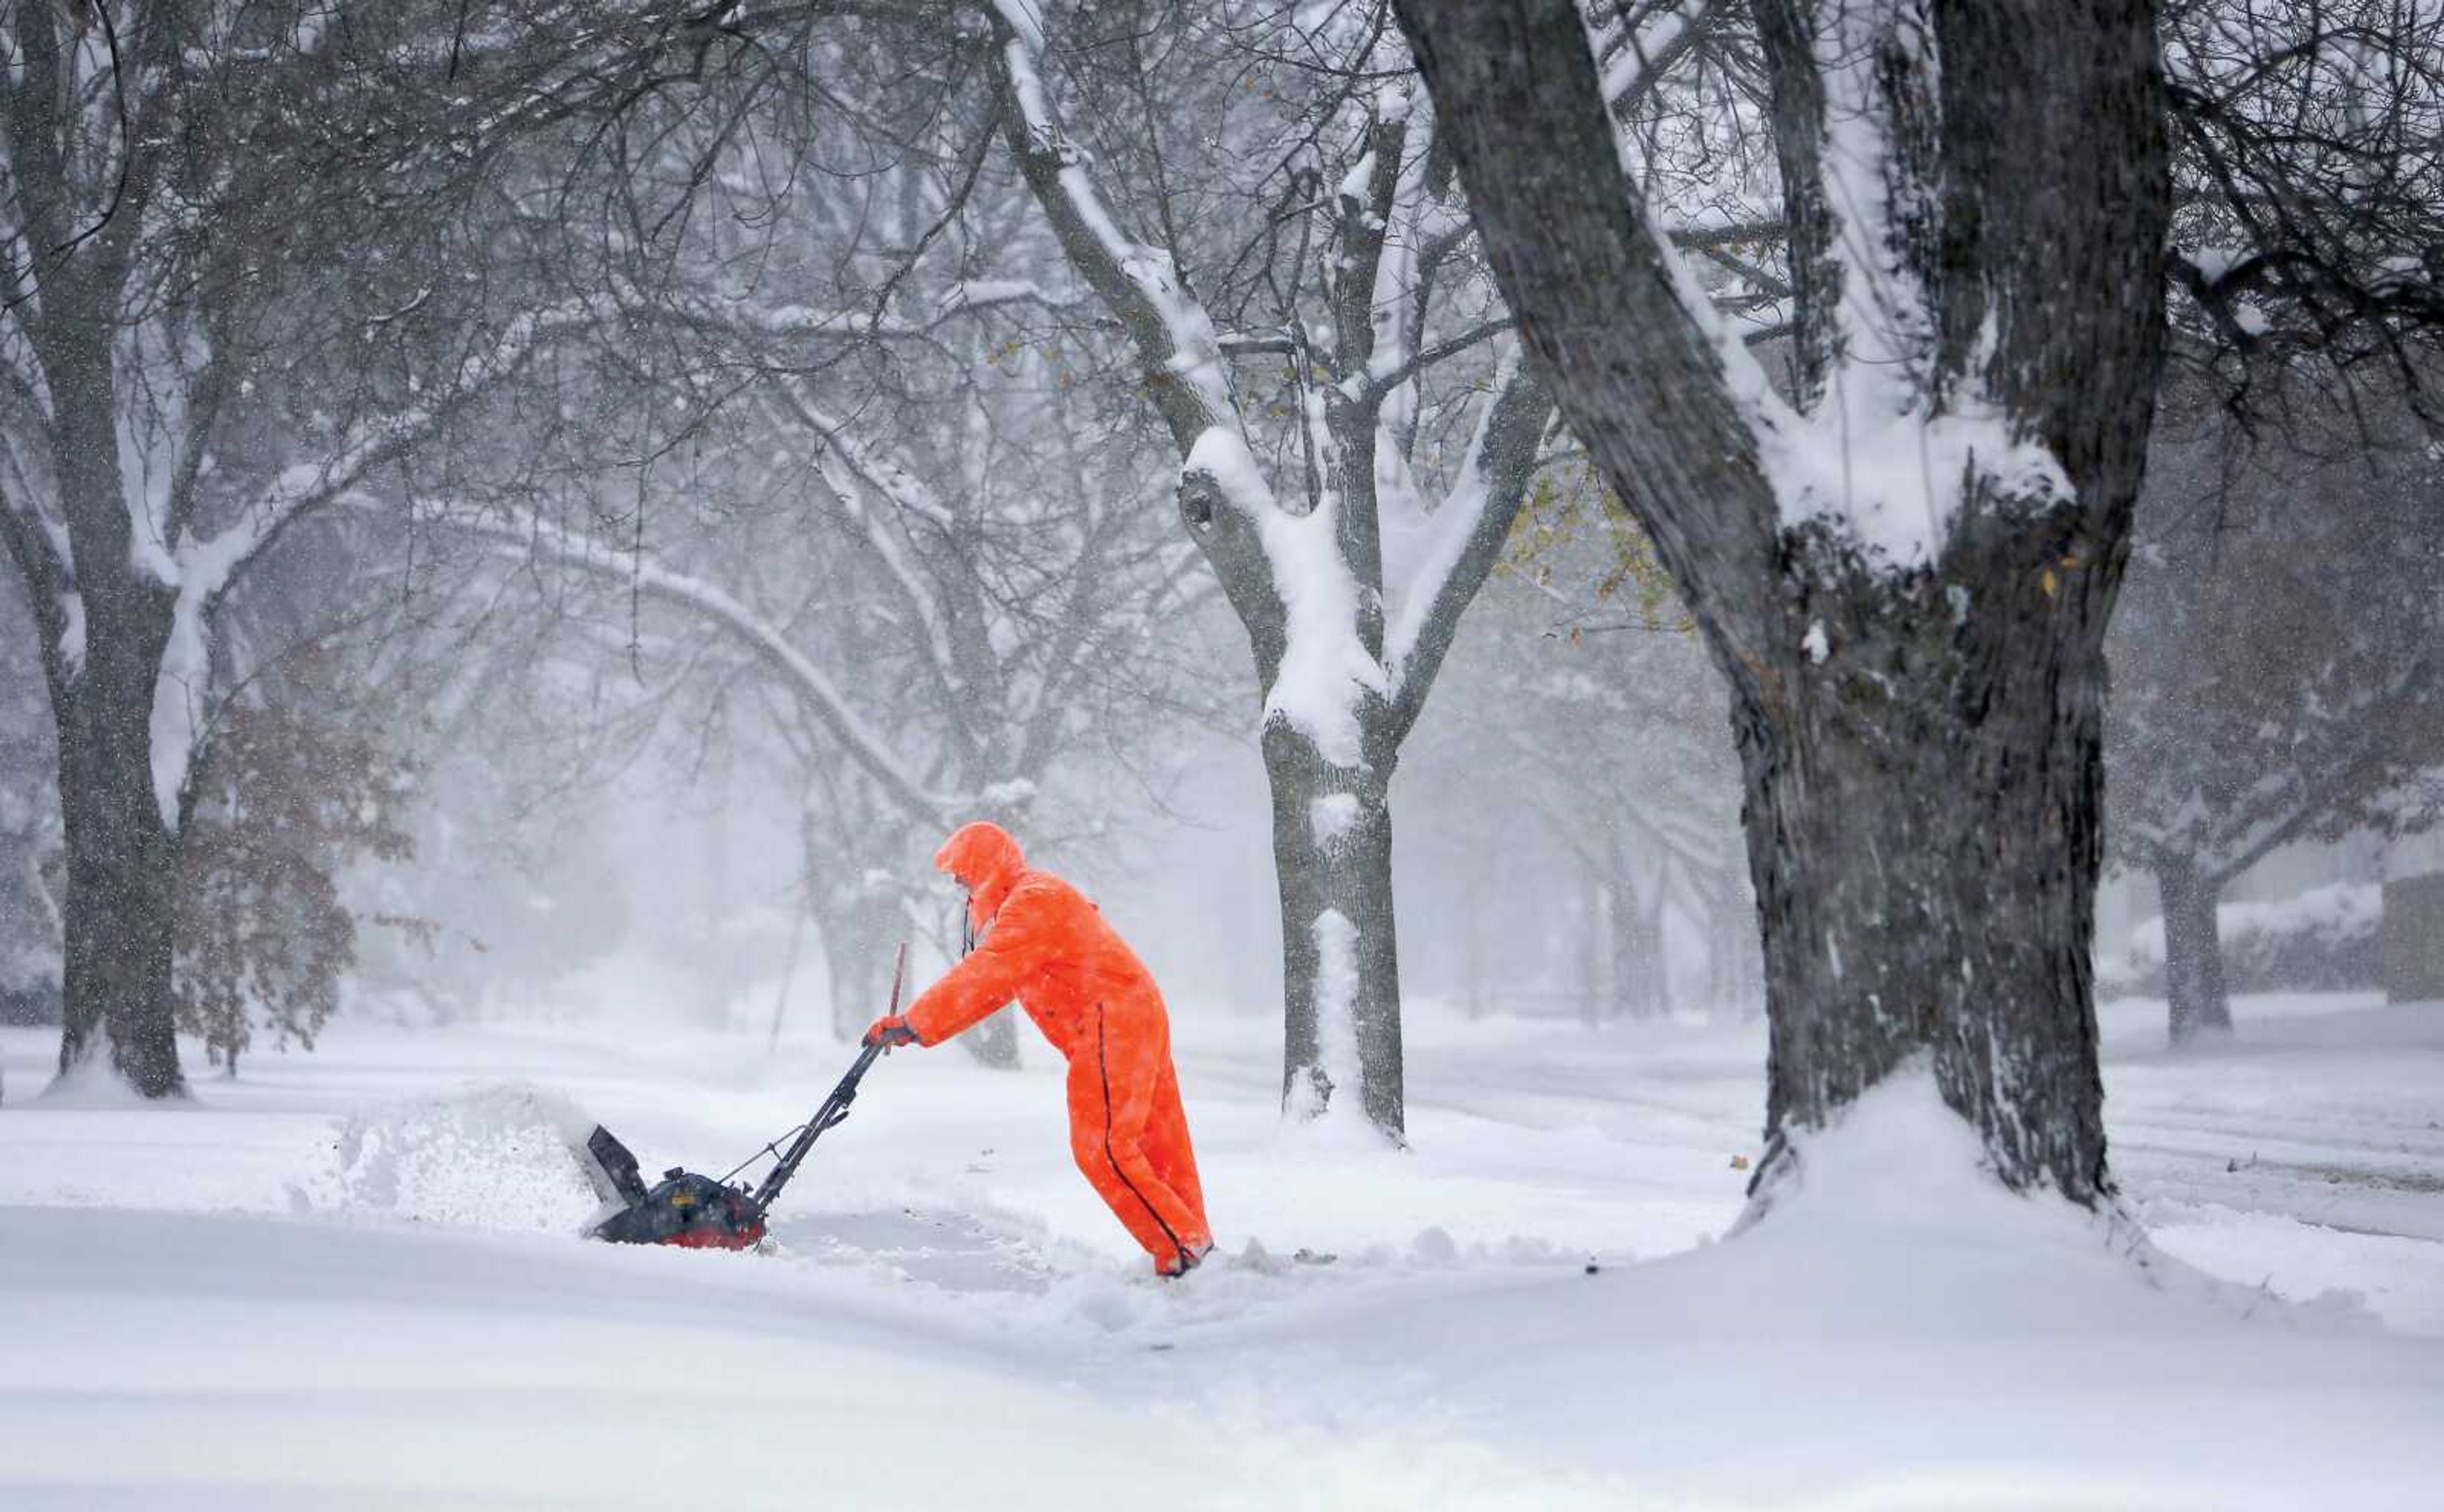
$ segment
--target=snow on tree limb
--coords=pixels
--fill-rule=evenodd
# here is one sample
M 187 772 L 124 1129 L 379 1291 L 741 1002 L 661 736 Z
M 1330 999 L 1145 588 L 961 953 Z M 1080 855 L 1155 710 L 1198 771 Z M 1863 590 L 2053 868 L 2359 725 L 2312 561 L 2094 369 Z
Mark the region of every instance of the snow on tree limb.
M 1459 619 L 1499 560 L 1537 467 L 1536 446 L 1552 414 L 1552 406 L 1527 370 L 1523 351 L 1514 344 L 1503 357 L 1492 394 L 1482 410 L 1453 484 L 1424 526 L 1426 544 L 1395 607 L 1385 638 L 1384 662 L 1392 671 L 1391 691 L 1404 726 L 1414 723 L 1457 630 Z
M 1254 458 L 1235 430 L 1215 426 L 1201 434 L 1183 463 L 1183 473 L 1211 480 L 1228 507 L 1253 523 L 1268 571 L 1268 586 L 1282 608 L 1282 651 L 1267 681 L 1264 718 L 1287 722 L 1310 739 L 1327 761 L 1338 766 L 1360 767 L 1366 758 L 1358 705 L 1365 694 L 1380 696 L 1387 691 L 1382 668 L 1356 635 L 1359 586 L 1341 556 L 1337 529 L 1340 503 L 1328 497 L 1307 515 L 1293 515 L 1276 506 Z
M 684 609 L 739 642 L 782 675 L 806 711 L 909 817 L 944 825 L 960 806 L 955 795 L 936 794 L 882 733 L 869 724 L 832 679 L 764 618 L 715 584 L 665 567 L 640 553 L 618 549 L 523 511 L 506 517 L 463 521 L 461 528 L 499 543 L 506 553 L 544 559 L 617 581 L 639 596 Z
M 1072 266 L 1126 326 L 1142 358 L 1154 397 L 1183 453 L 1209 426 L 1237 426 L 1225 361 L 1213 320 L 1182 286 L 1167 251 L 1140 243 L 1123 232 L 1100 196 L 1084 155 L 1061 130 L 1037 65 L 1048 44 L 1039 0 L 995 0 L 995 79 L 1010 149 Z
M 899 512 L 948 529 L 956 519 L 912 470 L 898 462 L 876 456 L 851 435 L 843 423 L 807 399 L 801 385 L 791 383 L 786 391 L 789 415 L 824 439 L 816 466 L 828 489 L 879 558 L 908 608 L 923 627 L 929 661 L 945 692 L 955 694 L 963 685 L 943 609 L 927 573 L 909 556 L 899 531 L 868 507 L 864 493 L 871 489 Z
M 1666 0 L 1639 10 L 1624 4 L 1608 12 L 1592 11 L 1589 17 L 1600 71 L 1602 96 L 1616 114 L 1626 116 L 1636 111 L 1671 72 L 1676 63 L 1702 41 L 1718 7 L 1714 0 Z
M 1104 208 L 1084 157 L 1062 134 L 1036 64 L 1046 43 L 1043 19 L 1023 0 L 999 0 L 998 77 L 1011 149 L 1074 267 L 1122 320 L 1148 373 L 1149 386 L 1180 451 L 1183 505 L 1218 568 L 1257 645 L 1267 719 L 1297 728 L 1336 765 L 1363 765 L 1360 701 L 1385 692 L 1384 669 L 1358 633 L 1364 592 L 1342 551 L 1341 508 L 1328 495 L 1305 515 L 1284 510 L 1249 447 L 1231 393 L 1213 320 L 1181 285 L 1168 254 L 1127 237 Z
M 248 569 L 281 534 L 304 517 L 354 491 L 372 470 L 398 459 L 432 435 L 447 418 L 514 376 L 547 340 L 598 326 L 614 314 L 612 306 L 599 299 L 579 299 L 519 314 L 507 323 L 490 347 L 463 357 L 451 382 L 431 400 L 358 427 L 342 446 L 319 462 L 295 465 L 282 471 L 243 511 L 239 519 L 208 540 L 184 536 L 174 545 L 175 584 L 183 592 L 216 597 Z
M 442 393 L 422 404 L 360 426 L 328 457 L 289 467 L 246 505 L 234 521 L 208 537 L 186 529 L 139 563 L 175 594 L 171 628 L 156 680 L 150 736 L 155 796 L 165 824 L 177 830 L 192 799 L 188 787 L 210 698 L 212 624 L 223 595 L 298 521 L 355 492 L 371 470 L 400 457 L 431 436 L 449 416 L 514 376 L 547 340 L 599 323 L 609 311 L 601 300 L 577 300 L 520 314 L 508 322 L 489 347 L 466 355 Z M 128 500 L 132 543 L 143 543 L 151 511 L 144 499 Z M 162 521 L 186 512 L 174 508 Z
M 973 280 L 954 285 L 944 292 L 930 319 L 892 318 L 875 310 L 828 308 L 798 304 L 773 304 L 750 296 L 737 298 L 694 295 L 673 290 L 649 295 L 632 288 L 620 292 L 621 306 L 646 318 L 673 321 L 698 330 L 759 341 L 911 341 L 932 337 L 961 317 L 1024 304 L 1057 313 L 1071 308 L 1075 302 L 1062 299 L 1032 281 Z
M 815 432 L 856 478 L 890 502 L 897 510 L 946 530 L 957 525 L 957 516 L 903 463 L 876 455 L 855 437 L 845 420 L 808 398 L 803 386 L 792 384 L 787 393 L 789 416 Z
M 1675 578 L 1731 691 L 1773 1034 L 1760 1205 L 1791 1157 L 1790 1131 L 1820 1124 L 1919 1055 L 1930 1058 L 1946 1102 L 1984 1134 L 1989 1167 L 2006 1183 L 2094 1206 L 2110 1200 L 2087 973 L 2097 855 L 2102 646 L 2161 365 L 2159 266 L 2171 198 L 2151 7 L 2001 8 L 1943 30 L 1939 94 L 1922 0 L 1761 0 L 1754 8 L 1788 221 L 1800 396 L 1783 405 L 1711 319 L 1609 120 L 1582 8 L 1567 0 L 1398 0 L 1495 273 L 1540 374 Z M 1846 372 L 1866 358 L 1898 359 L 1898 373 Z
M 1087 159 L 1063 134 L 1037 65 L 1049 44 L 1043 13 L 1030 0 L 999 0 L 996 59 L 1009 145 L 1074 267 L 1123 321 L 1149 376 L 1149 388 L 1182 454 L 1181 509 L 1250 630 L 1266 695 L 1265 717 L 1295 726 L 1336 765 L 1362 764 L 1367 720 L 1381 718 L 1394 745 L 1414 720 L 1464 610 L 1490 571 L 1536 468 L 1535 446 L 1551 408 L 1515 361 L 1506 363 L 1449 495 L 1437 505 L 1421 494 L 1408 463 L 1416 375 L 1510 328 L 1498 313 L 1432 345 L 1420 343 L 1422 267 L 1467 231 L 1465 217 L 1427 188 L 1435 122 L 1429 103 L 1398 84 L 1383 85 L 1372 102 L 1362 146 L 1328 198 L 1334 231 L 1323 276 L 1335 314 L 1335 345 L 1324 353 L 1295 322 L 1276 336 L 1215 339 L 1213 322 L 1185 290 L 1167 254 L 1128 238 L 1103 206 Z M 1287 355 L 1298 378 L 1307 496 L 1294 512 L 1256 461 L 1228 386 L 1224 350 Z M 1387 537 L 1427 544 L 1395 562 L 1386 552 Z M 1391 643 L 1381 630 L 1385 600 L 1402 618 Z
M 1953 366 L 1938 322 L 1945 304 L 1907 228 L 1937 221 L 1939 187 L 1921 169 L 1919 138 L 1940 128 L 1933 22 L 1913 7 L 1821 0 L 1807 19 L 1820 95 L 1814 211 L 1830 229 L 1837 289 L 1820 327 L 1824 362 L 1813 392 L 1803 395 L 1804 415 L 1794 425 L 1761 393 L 1748 400 L 1787 526 L 1827 524 L 1897 569 L 1926 565 L 1938 558 L 1961 511 L 1977 496 L 2033 509 L 2071 498 L 2073 488 L 2055 458 L 2002 409 L 1984 379 L 1997 338 L 1990 321 L 1970 359 Z

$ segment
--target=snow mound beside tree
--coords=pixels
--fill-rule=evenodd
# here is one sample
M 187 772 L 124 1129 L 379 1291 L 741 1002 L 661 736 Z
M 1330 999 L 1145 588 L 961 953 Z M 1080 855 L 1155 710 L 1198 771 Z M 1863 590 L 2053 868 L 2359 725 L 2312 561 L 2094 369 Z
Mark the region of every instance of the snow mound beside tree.
M 1972 1128 L 1944 1103 L 1930 1071 L 1912 1067 L 1862 1094 L 1833 1127 L 1798 1134 L 1795 1160 L 1710 1261 L 1711 1282 L 1752 1296 L 1741 1326 L 1823 1334 L 1864 1330 L 1895 1337 L 1943 1338 L 1994 1330 L 2068 1337 L 2085 1334 L 2178 1334 L 2212 1325 L 2201 1314 L 2350 1333 L 2380 1327 L 2354 1294 L 2330 1291 L 2294 1302 L 2212 1277 L 2157 1249 L 2135 1218 L 2115 1204 L 2091 1212 L 2049 1190 L 2013 1191 L 1995 1179 Z
M 331 1206 L 391 1214 L 415 1221 L 472 1227 L 575 1233 L 583 1229 L 602 1206 L 574 1155 L 596 1121 L 568 1098 L 528 1083 L 507 1083 L 362 1112 L 340 1121 Z

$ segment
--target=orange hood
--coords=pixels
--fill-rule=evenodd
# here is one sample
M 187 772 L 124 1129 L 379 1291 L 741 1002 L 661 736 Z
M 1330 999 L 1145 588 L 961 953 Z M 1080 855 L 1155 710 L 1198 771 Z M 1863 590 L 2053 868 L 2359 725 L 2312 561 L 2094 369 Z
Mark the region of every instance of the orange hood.
M 980 933 L 989 924 L 1025 870 L 1025 859 L 1018 842 L 998 825 L 989 821 L 973 821 L 955 831 L 936 853 L 935 862 L 938 871 L 947 873 L 970 890 L 970 924 Z

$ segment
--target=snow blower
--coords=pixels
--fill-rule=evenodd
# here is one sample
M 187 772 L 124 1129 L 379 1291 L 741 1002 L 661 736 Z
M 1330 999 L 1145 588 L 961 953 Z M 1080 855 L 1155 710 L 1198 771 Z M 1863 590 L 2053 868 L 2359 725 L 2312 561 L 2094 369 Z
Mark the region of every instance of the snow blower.
M 823 1103 L 805 1123 L 775 1138 L 719 1179 L 674 1167 L 650 1189 L 640 1176 L 638 1159 L 608 1129 L 597 1124 L 577 1154 L 601 1197 L 618 1208 L 589 1229 L 589 1237 L 614 1243 L 664 1245 L 696 1248 L 745 1249 L 766 1238 L 767 1216 L 823 1133 L 846 1120 L 862 1078 L 884 1049 L 879 1045 L 867 1045 Z M 759 1185 L 731 1184 L 740 1171 L 768 1154 L 776 1162 Z M 907 949 L 901 945 L 895 967 L 890 1012 L 898 1012 Z

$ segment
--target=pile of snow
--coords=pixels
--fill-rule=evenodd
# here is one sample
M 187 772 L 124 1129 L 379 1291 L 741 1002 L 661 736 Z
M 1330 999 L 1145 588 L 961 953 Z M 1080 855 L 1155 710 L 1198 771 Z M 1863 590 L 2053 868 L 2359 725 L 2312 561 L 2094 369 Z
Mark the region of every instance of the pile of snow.
M 2380 980 L 2379 939 L 2382 917 L 2382 890 L 2379 884 L 2337 883 L 2279 901 L 2224 903 L 2216 913 L 2228 985 L 2234 991 L 2321 991 L 2369 986 Z M 2161 918 L 2149 918 L 2132 930 L 2122 979 L 2130 990 L 2155 995 L 2162 991 L 2165 950 L 2164 924 Z
M 1913 1334 L 2004 1328 L 2084 1331 L 2126 1311 L 2134 1325 L 2157 1315 L 2165 1291 L 2248 1314 L 2266 1304 L 2369 1328 L 2379 1326 L 2348 1293 L 2328 1292 L 2296 1303 L 2275 1303 L 2259 1291 L 2220 1282 L 2157 1250 L 2128 1212 L 2081 1209 L 2049 1191 L 2013 1192 L 1990 1175 L 1977 1134 L 1942 1100 L 1931 1072 L 1921 1067 L 1900 1072 L 1868 1091 L 1827 1130 L 1802 1136 L 1762 1210 L 1716 1257 L 1736 1265 L 1805 1264 L 1808 1280 L 1782 1289 L 1804 1308 Z
M 46 1108 L 57 1111 L 85 1111 L 158 1112 L 176 1108 L 146 1098 L 137 1092 L 119 1072 L 105 1048 L 58 1075 L 41 1087 L 40 1096 Z
M 1979 1168 L 1979 1145 L 1921 1073 L 1898 1076 L 1862 1099 L 1837 1127 L 1808 1138 L 1767 1216 L 1731 1239 L 1642 1263 L 1516 1272 L 1502 1282 L 1420 1276 L 1348 1291 L 1286 1318 L 1264 1319 L 1253 1306 L 1185 1337 L 1175 1358 L 1182 1380 L 1254 1345 L 1285 1397 L 1332 1399 L 1349 1429 L 1433 1422 L 1449 1441 L 1533 1445 L 1541 1462 L 1624 1477 L 1657 1505 L 1815 1507 L 2408 1506 L 2427 1504 L 2441 1461 L 2423 1401 L 2444 1386 L 2444 1351 L 2387 1334 L 2346 1296 L 2291 1304 L 2255 1287 L 2215 1281 L 2155 1250 L 2124 1217 L 2085 1213 L 2050 1193 L 2012 1194 Z
M 595 1121 L 567 1098 L 529 1084 L 509 1083 L 399 1104 L 349 1116 L 339 1123 L 336 1170 L 314 1205 L 373 1210 L 415 1221 L 465 1226 L 574 1233 L 583 1229 L 602 1206 L 572 1152 L 582 1147 Z

